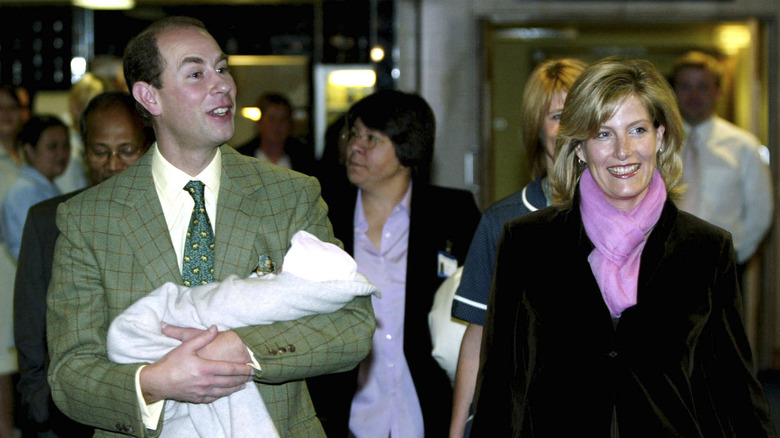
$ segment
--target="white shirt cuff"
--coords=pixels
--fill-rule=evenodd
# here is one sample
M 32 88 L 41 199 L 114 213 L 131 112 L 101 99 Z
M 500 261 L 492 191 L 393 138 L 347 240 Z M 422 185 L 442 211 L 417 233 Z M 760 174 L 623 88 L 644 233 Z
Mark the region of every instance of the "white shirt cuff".
M 262 370 L 260 365 L 253 353 L 252 350 L 247 347 L 247 350 L 251 358 L 251 363 L 247 363 L 259 372 L 263 371 Z
M 147 405 L 143 396 L 140 383 L 140 371 L 147 365 L 142 365 L 137 369 L 135 376 L 135 385 L 138 403 L 141 410 L 143 423 L 148 429 L 155 430 L 158 428 L 159 420 L 163 411 L 165 401 L 161 400 Z

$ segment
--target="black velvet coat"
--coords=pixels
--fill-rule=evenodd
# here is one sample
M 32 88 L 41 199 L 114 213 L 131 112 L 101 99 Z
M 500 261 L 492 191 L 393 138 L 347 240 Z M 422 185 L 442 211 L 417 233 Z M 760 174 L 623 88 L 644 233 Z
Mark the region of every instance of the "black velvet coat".
M 439 187 L 415 180 L 412 185 L 407 265 L 404 328 L 404 351 L 421 406 L 426 438 L 447 437 L 452 407 L 452 388 L 446 373 L 433 358 L 431 337 L 428 325 L 428 314 L 432 306 L 435 292 L 444 280 L 437 276 L 438 251 L 449 249 L 460 265 L 464 262 L 467 251 L 480 218 L 480 213 L 472 194 L 464 190 Z M 347 437 L 351 402 L 357 387 L 357 369 L 350 372 L 328 375 L 307 379 L 311 396 L 317 413 L 329 438 Z M 340 197 L 325 199 L 329 207 L 329 217 L 333 225 L 334 235 L 342 241 L 347 252 L 354 255 L 354 218 L 357 190 L 353 187 Z
M 544 209 L 507 222 L 498 249 L 495 276 L 484 330 L 483 345 L 475 415 L 471 437 L 706 437 L 762 437 L 774 435 L 765 395 L 754 374 L 749 344 L 743 326 L 731 234 L 691 215 L 680 211 L 668 200 L 641 256 L 637 305 L 625 310 L 615 325 L 586 258 L 594 247 L 584 231 L 577 198 L 570 210 Z

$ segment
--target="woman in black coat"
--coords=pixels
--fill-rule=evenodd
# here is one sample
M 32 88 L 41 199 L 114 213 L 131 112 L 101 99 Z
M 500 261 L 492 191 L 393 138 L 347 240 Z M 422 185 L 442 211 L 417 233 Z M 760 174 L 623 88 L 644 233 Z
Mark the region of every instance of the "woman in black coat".
M 486 321 L 475 416 L 471 436 L 532 437 L 586 436 L 607 437 L 755 437 L 774 436 L 765 396 L 754 374 L 750 349 L 741 318 L 740 299 L 731 234 L 676 208 L 672 201 L 684 188 L 680 186 L 683 128 L 674 95 L 663 76 L 647 61 L 610 58 L 588 67 L 571 88 L 563 110 L 551 183 L 554 206 L 518 218 L 506 224 L 498 250 L 495 275 Z

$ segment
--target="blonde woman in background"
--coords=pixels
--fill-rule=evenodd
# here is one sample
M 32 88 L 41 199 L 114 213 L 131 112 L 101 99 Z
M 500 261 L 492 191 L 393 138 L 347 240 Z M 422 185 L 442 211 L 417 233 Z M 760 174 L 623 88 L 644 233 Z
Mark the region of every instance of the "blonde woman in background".
M 465 262 L 462 279 L 453 303 L 452 317 L 469 322 L 461 344 L 456 375 L 450 438 L 460 438 L 467 434 L 469 413 L 474 393 L 486 306 L 492 280 L 495 251 L 503 224 L 509 219 L 545 207 L 549 205 L 548 170 L 552 167 L 556 137 L 560 118 L 567 92 L 585 66 L 579 59 L 550 59 L 537 66 L 531 74 L 524 90 L 521 112 L 524 145 L 534 180 L 522 189 L 495 203 L 483 213 Z
M 84 157 L 84 147 L 80 136 L 79 129 L 81 118 L 89 102 L 98 95 L 104 92 L 113 90 L 109 81 L 91 73 L 86 73 L 79 81 L 72 86 L 69 93 L 68 112 L 71 120 L 69 134 L 69 139 L 71 146 L 71 158 L 65 171 L 55 179 L 55 183 L 62 193 L 66 193 L 85 188 L 89 185 L 88 167 Z

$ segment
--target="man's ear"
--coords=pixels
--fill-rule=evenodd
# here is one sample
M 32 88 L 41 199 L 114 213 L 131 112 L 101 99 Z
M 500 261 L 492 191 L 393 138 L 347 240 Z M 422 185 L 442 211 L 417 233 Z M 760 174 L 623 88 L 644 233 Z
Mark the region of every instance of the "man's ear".
M 151 114 L 155 117 L 161 113 L 161 108 L 157 98 L 157 89 L 150 84 L 142 81 L 138 81 L 133 84 L 132 93 L 133 97 Z

